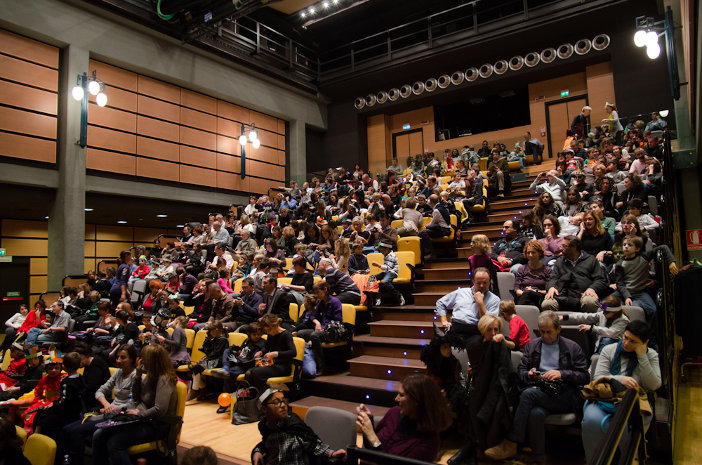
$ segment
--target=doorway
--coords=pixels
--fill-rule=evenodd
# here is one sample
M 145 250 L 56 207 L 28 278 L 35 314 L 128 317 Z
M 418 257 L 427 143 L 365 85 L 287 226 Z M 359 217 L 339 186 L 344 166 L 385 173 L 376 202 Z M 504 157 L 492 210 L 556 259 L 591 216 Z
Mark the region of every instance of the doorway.
M 557 100 L 545 103 L 547 134 L 547 139 L 549 158 L 552 158 L 556 154 L 563 149 L 563 144 L 566 137 L 566 132 L 570 127 L 573 118 L 581 111 L 584 106 L 588 105 L 588 96 L 585 94 Z
M 419 129 L 409 130 L 392 134 L 392 151 L 393 158 L 397 158 L 403 165 L 409 156 L 413 156 L 424 152 L 423 147 L 423 131 L 420 127 Z M 392 160 L 386 160 L 389 162 Z
M 0 321 L 4 322 L 19 311 L 19 303 L 25 303 L 31 310 L 31 303 L 29 299 L 29 279 L 30 269 L 28 257 L 13 257 L 11 262 L 0 262 Z

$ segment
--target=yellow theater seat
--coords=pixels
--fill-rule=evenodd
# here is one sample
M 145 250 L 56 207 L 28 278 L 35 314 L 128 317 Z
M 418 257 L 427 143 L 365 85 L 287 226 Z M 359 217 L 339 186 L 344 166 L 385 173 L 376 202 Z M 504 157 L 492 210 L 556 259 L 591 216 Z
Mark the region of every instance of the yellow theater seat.
M 399 238 L 397 242 L 398 252 L 410 252 L 414 253 L 414 266 L 421 264 L 422 255 L 420 241 L 419 237 L 415 236 L 409 236 L 405 237 Z
M 187 387 L 185 383 L 178 381 L 176 385 L 177 395 L 177 399 L 176 416 L 178 416 L 182 419 L 184 415 L 187 392 Z M 158 449 L 161 445 L 161 441 L 154 441 L 152 442 L 144 443 L 132 446 L 128 448 L 127 452 L 131 455 L 141 454 Z M 180 437 L 180 430 L 176 439 L 176 444 L 179 443 Z
M 199 330 L 194 336 L 193 344 L 191 352 L 191 361 L 194 365 L 196 363 L 204 357 L 205 357 L 205 353 L 200 350 L 205 339 L 207 335 L 207 330 Z M 188 363 L 180 366 L 175 370 L 182 373 L 191 371 Z
M 342 321 L 347 324 L 355 325 L 356 317 L 356 308 L 351 304 L 342 304 Z M 348 341 L 339 341 L 341 342 L 330 343 L 322 342 L 322 348 L 327 349 L 348 345 Z
M 49 437 L 41 434 L 35 433 L 29 437 L 26 441 L 23 453 L 32 465 L 53 465 L 54 463 L 56 452 L 56 442 Z
M 399 268 L 398 277 L 393 280 L 393 284 L 411 284 L 413 275 L 412 270 L 415 259 L 414 252 L 406 251 L 399 251 L 395 253 L 398 260 Z

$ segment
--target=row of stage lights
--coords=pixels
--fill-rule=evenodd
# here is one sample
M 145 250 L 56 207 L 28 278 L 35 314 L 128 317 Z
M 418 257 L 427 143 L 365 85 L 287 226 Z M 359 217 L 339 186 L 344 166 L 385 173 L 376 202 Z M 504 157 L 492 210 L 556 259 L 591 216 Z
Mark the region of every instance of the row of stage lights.
M 309 17 L 313 17 L 317 12 L 317 8 L 313 5 L 300 12 L 300 18 L 305 19 Z M 326 0 L 321 3 L 321 10 L 328 10 L 332 5 L 336 6 L 341 2 L 338 0 Z

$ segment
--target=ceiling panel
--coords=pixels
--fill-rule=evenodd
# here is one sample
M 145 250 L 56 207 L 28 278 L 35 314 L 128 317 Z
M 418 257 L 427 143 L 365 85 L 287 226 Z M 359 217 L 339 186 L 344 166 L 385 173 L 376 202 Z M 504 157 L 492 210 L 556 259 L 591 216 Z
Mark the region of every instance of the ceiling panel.
M 284 0 L 277 2 L 272 2 L 269 7 L 279 11 L 286 14 L 291 14 L 299 10 L 315 3 L 316 3 L 316 0 Z

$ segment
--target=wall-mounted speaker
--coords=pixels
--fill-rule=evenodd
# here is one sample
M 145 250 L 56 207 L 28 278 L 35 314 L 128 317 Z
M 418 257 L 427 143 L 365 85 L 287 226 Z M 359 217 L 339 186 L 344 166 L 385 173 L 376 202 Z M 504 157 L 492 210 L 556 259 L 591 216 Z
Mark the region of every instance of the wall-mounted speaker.
M 374 94 L 370 94 L 365 97 L 365 102 L 367 107 L 371 107 L 374 106 L 377 100 L 375 95 Z
M 406 98 L 410 96 L 412 92 L 412 88 L 413 87 L 408 84 L 404 84 L 400 89 L 400 95 L 402 98 Z
M 388 99 L 388 93 L 385 91 L 379 91 L 376 95 L 377 103 L 382 104 L 384 104 Z

